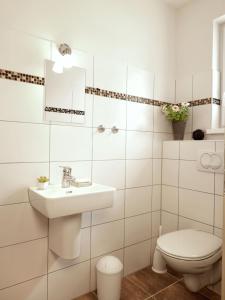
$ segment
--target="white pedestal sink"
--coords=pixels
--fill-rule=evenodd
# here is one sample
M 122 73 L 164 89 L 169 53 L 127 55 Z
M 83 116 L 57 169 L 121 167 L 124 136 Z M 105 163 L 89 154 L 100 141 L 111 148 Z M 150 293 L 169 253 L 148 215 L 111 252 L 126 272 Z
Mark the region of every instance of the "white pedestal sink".
M 59 186 L 49 186 L 49 188 L 45 190 L 40 190 L 36 188 L 29 188 L 29 198 L 32 206 L 42 214 L 50 219 L 49 226 L 49 248 L 59 256 L 65 259 L 74 259 L 80 255 L 80 235 L 81 213 L 94 210 L 106 208 L 112 206 L 116 189 L 115 188 L 98 184 L 92 184 L 91 186 L 85 187 L 79 187 L 62 188 Z

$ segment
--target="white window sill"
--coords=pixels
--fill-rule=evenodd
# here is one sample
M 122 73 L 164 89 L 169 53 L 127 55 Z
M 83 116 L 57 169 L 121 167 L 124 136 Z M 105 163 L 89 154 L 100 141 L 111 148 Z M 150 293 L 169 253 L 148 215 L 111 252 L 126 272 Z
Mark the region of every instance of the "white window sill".
M 224 132 L 224 128 L 215 128 L 213 129 L 207 129 L 206 132 L 207 135 L 213 135 L 218 134 L 219 135 L 224 134 L 225 130 Z

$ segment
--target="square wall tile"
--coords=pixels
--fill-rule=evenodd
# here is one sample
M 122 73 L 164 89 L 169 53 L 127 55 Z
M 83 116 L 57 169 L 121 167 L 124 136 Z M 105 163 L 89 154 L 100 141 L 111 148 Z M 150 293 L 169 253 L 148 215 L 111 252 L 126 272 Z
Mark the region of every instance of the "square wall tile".
M 164 141 L 163 144 L 163 158 L 170 159 L 179 159 L 179 152 L 180 142 L 176 141 Z
M 215 174 L 215 194 L 219 195 L 223 195 L 224 193 L 224 174 Z
M 72 168 L 72 176 L 76 178 L 76 179 L 81 178 L 86 178 L 90 180 L 91 180 L 91 161 L 85 161 L 69 162 L 65 161 L 63 162 L 50 162 L 50 180 L 51 184 L 61 184 L 62 180 L 63 172 L 63 168 L 60 166 L 68 166 Z
M 224 198 L 223 196 L 219 196 L 215 195 L 215 222 L 214 226 L 218 227 L 216 228 L 221 228 L 222 230 L 223 226 L 223 214 L 224 208 L 223 210 L 224 202 Z
M 159 230 L 161 223 L 161 215 L 160 211 L 155 211 L 151 213 L 152 215 L 152 232 L 151 237 L 158 237 L 159 235 Z
M 154 73 L 150 72 L 146 70 L 140 69 L 137 68 L 132 66 L 128 66 L 127 85 L 127 94 L 130 95 L 147 98 L 153 99 L 153 95 L 154 77 Z
M 81 228 L 83 228 L 90 227 L 91 225 L 91 212 L 84 212 L 86 213 L 82 213 L 81 218 Z
M 193 99 L 199 99 L 210 98 L 212 95 L 212 72 L 210 71 L 206 72 L 199 72 L 194 74 L 193 77 Z
M 162 215 L 161 219 L 162 229 L 163 234 L 178 230 L 178 215 L 173 214 L 163 211 L 162 210 Z
M 51 128 L 50 151 L 50 161 L 72 161 L 87 160 L 91 160 L 92 156 L 92 129 L 72 126 L 66 126 L 52 125 Z
M 189 141 L 190 140 L 192 140 L 193 124 L 193 107 L 189 107 L 189 113 L 188 118 L 186 122 L 185 133 L 186 137 L 188 135 L 190 135 Z
M 153 158 L 162 158 L 163 156 L 163 142 L 167 140 L 172 140 L 172 134 L 166 133 L 154 133 L 153 138 Z
M 91 254 L 92 258 L 95 257 L 117 250 L 123 247 L 124 235 L 124 220 L 120 220 L 118 221 L 112 222 L 99 225 L 92 227 L 91 240 Z
M 176 80 L 176 103 L 189 101 L 193 99 L 192 84 L 192 76 L 184 76 Z
M 35 186 L 37 182 L 37 177 L 41 176 L 45 176 L 49 177 L 49 163 L 18 163 L 9 164 L 0 164 L 0 176 L 1 180 L 0 183 L 0 191 L 1 189 L 0 198 L 0 205 L 10 204 L 24 202 L 29 202 L 27 190 L 29 186 Z
M 96 130 L 98 129 L 93 129 L 93 159 L 96 160 L 125 159 L 125 131 L 123 130 L 119 130 L 119 132 L 115 134 L 112 133 L 111 130 L 106 130 L 105 132 L 101 133 Z
M 125 219 L 125 246 L 127 246 L 146 240 L 150 238 L 151 236 L 151 215 L 152 214 L 148 213 L 147 214 L 143 214 L 141 215 L 128 218 Z
M 153 131 L 153 106 L 151 105 L 143 104 L 132 102 L 127 102 L 127 128 L 128 130 L 147 131 Z
M 153 185 L 152 190 L 152 204 L 151 209 L 152 211 L 156 211 L 161 209 L 161 185 Z
M 0 247 L 9 246 L 7 245 L 15 244 L 48 236 L 48 219 L 46 218 L 31 207 L 29 203 L 21 203 L 19 204 L 0 206 Z
M 125 129 L 126 127 L 126 101 L 122 100 L 115 99 L 98 96 L 94 96 L 94 100 L 93 119 L 93 126 L 95 127 L 99 127 L 97 126 L 102 125 L 106 128 L 111 128 L 115 126 L 120 129 Z
M 214 195 L 212 194 L 205 193 L 199 192 L 183 189 L 179 189 L 179 215 L 201 222 L 206 224 L 213 225 L 213 221 L 214 215 L 213 216 L 214 204 Z
M 32 74 L 38 76 L 44 76 L 44 59 L 50 59 L 51 52 L 51 43 L 47 40 L 32 36 L 26 33 L 20 32 L 17 30 L 7 30 L 3 27 L 0 32 L 1 42 L 2 40 L 1 53 L 1 57 L 0 62 L 1 68 L 3 68 L 23 73 Z
M 8 122 L 0 122 L 0 139 L 5 142 L 1 144 L 1 152 L 0 163 L 15 162 L 47 162 L 49 159 L 49 128 L 47 125 L 37 124 L 31 124 Z
M 3 300 L 10 300 L 14 299 L 19 300 L 47 300 L 47 276 L 41 276 L 43 277 L 36 278 L 17 285 L 1 290 L 0 291 L 0 299 Z
M 107 185 L 112 186 L 118 189 L 123 189 L 125 185 L 125 161 L 123 160 L 115 160 L 111 161 L 94 161 L 93 164 L 93 182 L 98 182 L 99 184 L 103 184 Z
M 129 274 L 133 273 L 146 267 L 149 266 L 150 262 L 150 254 L 151 244 L 150 239 L 149 241 L 145 241 L 141 243 L 133 245 L 129 247 L 125 248 L 124 259 L 124 270 L 125 276 Z
M 147 186 L 152 184 L 152 160 L 150 159 L 147 159 L 143 160 L 127 160 L 126 165 L 126 187 L 129 188 L 136 187 Z
M 84 261 L 86 261 L 90 259 L 90 227 L 88 228 L 81 229 L 81 244 L 80 255 L 78 258 L 74 259 L 64 259 L 55 254 L 54 252 L 49 249 L 48 252 L 48 273 L 49 273 L 62 269 L 66 268 L 70 266 L 78 264 Z
M 193 190 L 211 193 L 214 193 L 214 174 L 212 173 L 201 172 L 197 170 L 197 165 L 195 161 L 182 161 L 181 159 L 180 164 L 180 187 L 181 187 Z
M 211 117 L 212 105 L 210 104 L 206 104 L 208 105 L 202 105 L 193 107 L 193 131 L 197 129 L 205 130 L 211 128 Z
M 154 99 L 155 99 L 172 103 L 176 102 L 175 101 L 175 79 L 168 75 L 158 73 L 155 77 L 154 92 Z
M 156 185 L 161 184 L 162 178 L 162 160 L 160 159 L 153 159 L 153 185 Z
M 202 150 L 204 150 L 208 152 L 214 152 L 215 150 L 215 142 L 209 141 L 181 141 L 180 144 L 180 159 L 185 160 L 197 160 L 198 158 L 198 152 Z
M 163 114 L 162 109 L 161 107 L 154 106 L 154 132 L 161 133 L 172 133 L 172 126 L 171 121 L 167 120 L 166 116 Z
M 0 102 L 1 107 L 0 114 L 0 120 L 10 121 L 31 122 L 36 123 L 34 122 L 43 123 L 43 108 L 44 96 L 43 94 L 44 90 L 43 86 L 38 85 L 19 82 L 11 80 L 0 79 L 0 91 L 1 89 Z
M 129 217 L 145 213 L 150 211 L 151 207 L 151 199 L 152 187 L 142 187 L 138 188 L 126 189 L 125 212 L 125 217 Z
M 180 216 L 179 219 L 179 230 L 186 229 L 194 229 L 204 231 L 209 233 L 213 233 L 213 227 L 209 225 L 198 222 L 190 219 L 186 218 Z
M 63 269 L 49 274 L 48 277 L 48 300 L 52 300 L 73 299 L 78 297 L 89 292 L 90 276 L 90 261 L 87 261 L 80 264 Z
M 129 159 L 138 159 L 151 158 L 152 156 L 152 144 L 153 134 L 149 132 L 131 131 L 127 131 L 127 137 L 126 154 L 126 158 Z
M 162 209 L 169 212 L 176 214 L 178 214 L 178 188 L 176 187 L 162 185 Z
M 92 225 L 102 224 L 103 223 L 110 222 L 124 218 L 124 197 L 125 191 L 123 190 L 119 190 L 121 191 L 116 191 L 116 193 L 115 198 L 113 202 L 113 206 L 109 208 L 96 210 L 92 212 Z
M 153 263 L 153 259 L 155 250 L 157 243 L 157 238 L 152 238 L 151 241 L 150 257 L 150 265 L 154 264 Z
M 173 160 L 163 159 L 162 162 L 163 165 L 162 170 L 162 184 L 166 185 L 177 186 L 178 186 L 179 161 L 177 160 Z
M 35 277 L 39 277 L 47 273 L 47 240 L 45 237 L 44 239 L 40 239 L 7 247 L 0 248 L 0 263 L 1 267 L 0 278 L 0 288 L 2 289 L 25 281 L 31 279 Z
M 127 66 L 126 63 L 122 61 L 113 59 L 112 57 L 105 57 L 97 55 L 95 55 L 94 58 L 94 87 L 106 90 L 113 91 L 121 93 L 126 93 Z

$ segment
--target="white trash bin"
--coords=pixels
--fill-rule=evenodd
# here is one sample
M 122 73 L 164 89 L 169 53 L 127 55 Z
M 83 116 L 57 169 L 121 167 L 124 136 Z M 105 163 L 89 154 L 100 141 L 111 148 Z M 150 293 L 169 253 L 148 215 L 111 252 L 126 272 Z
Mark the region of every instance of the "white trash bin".
M 97 270 L 97 289 L 98 299 L 101 300 L 120 300 L 121 285 L 122 275 L 123 265 L 120 260 L 116 257 L 112 256 L 105 256 L 99 260 L 96 266 Z

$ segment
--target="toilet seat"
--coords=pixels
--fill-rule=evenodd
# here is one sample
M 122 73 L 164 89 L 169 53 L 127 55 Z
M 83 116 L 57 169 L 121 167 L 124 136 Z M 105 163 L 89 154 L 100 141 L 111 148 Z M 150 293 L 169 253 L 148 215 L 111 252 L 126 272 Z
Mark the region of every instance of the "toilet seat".
M 212 234 L 197 230 L 189 229 L 185 230 L 182 230 L 169 233 L 162 236 L 158 238 L 157 242 L 157 246 L 160 250 L 164 254 L 176 259 L 182 260 L 186 260 L 197 261 L 207 259 L 215 255 L 216 255 L 222 251 L 222 240 L 216 236 L 212 235 Z

